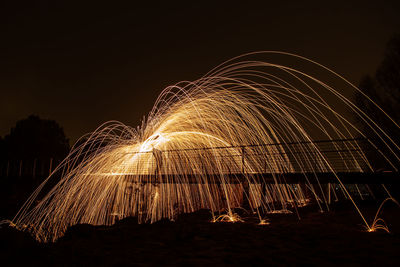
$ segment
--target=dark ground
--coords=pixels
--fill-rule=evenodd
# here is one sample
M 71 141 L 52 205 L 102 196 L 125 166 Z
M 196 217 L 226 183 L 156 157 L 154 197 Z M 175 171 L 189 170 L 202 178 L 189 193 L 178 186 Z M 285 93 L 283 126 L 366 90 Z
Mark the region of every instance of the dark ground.
M 210 223 L 210 214 L 207 210 L 180 216 L 176 222 L 162 221 L 152 224 L 138 225 L 133 218 L 127 218 L 112 226 L 77 225 L 69 228 L 64 237 L 51 244 L 41 244 L 36 242 L 28 235 L 9 228 L 0 228 L 1 244 L 1 263 L 7 265 L 77 265 L 81 266 L 94 265 L 226 265 L 324 265 L 393 265 L 400 266 L 400 208 L 390 204 L 383 209 L 383 217 L 387 220 L 392 233 L 377 232 L 371 233 L 365 231 L 360 218 L 352 207 L 346 204 L 341 204 L 332 207 L 334 211 L 321 213 L 314 207 L 303 208 L 300 212 L 302 219 L 298 220 L 296 214 L 282 215 L 270 215 L 270 225 L 258 226 L 250 216 L 244 223 Z M 378 203 L 364 203 L 362 206 L 368 217 L 372 219 Z

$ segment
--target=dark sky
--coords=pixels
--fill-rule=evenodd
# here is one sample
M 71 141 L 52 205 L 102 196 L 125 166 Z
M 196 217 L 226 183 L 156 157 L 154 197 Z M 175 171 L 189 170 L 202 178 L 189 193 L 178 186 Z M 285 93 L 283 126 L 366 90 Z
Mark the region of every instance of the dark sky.
M 97 2 L 90 4 L 74 4 L 70 1 L 3 1 L 0 5 L 0 135 L 5 136 L 16 121 L 32 114 L 58 121 L 72 141 L 108 120 L 118 120 L 135 127 L 150 110 L 158 95 L 164 87 L 182 80 L 194 80 L 221 62 L 243 53 L 260 50 L 278 50 L 296 53 L 313 59 L 335 70 L 357 84 L 364 74 L 373 74 L 382 58 L 385 44 L 396 32 L 400 32 L 400 1 L 292 1 L 266 1 L 261 5 L 242 1 L 242 5 L 208 3 L 201 1 L 187 1 L 191 5 L 172 4 L 168 1 L 163 5 L 153 2 L 138 5 L 129 0 L 128 5 L 108 1 L 108 5 Z

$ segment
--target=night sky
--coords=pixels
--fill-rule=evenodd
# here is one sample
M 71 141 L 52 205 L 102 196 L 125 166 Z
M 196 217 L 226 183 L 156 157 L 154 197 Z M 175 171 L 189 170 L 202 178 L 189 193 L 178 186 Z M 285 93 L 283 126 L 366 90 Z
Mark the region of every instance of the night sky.
M 0 5 L 0 135 L 4 136 L 17 121 L 35 113 L 43 118 L 56 120 L 64 129 L 67 136 L 73 141 L 108 120 L 117 120 L 135 127 L 149 111 L 162 89 L 181 80 L 193 80 L 200 77 L 213 67 L 230 58 L 248 52 L 262 50 L 278 50 L 296 53 L 313 59 L 342 74 L 356 85 L 365 74 L 373 74 L 381 60 L 386 43 L 396 32 L 400 32 L 400 1 L 336 1 L 329 3 L 322 1 L 283 1 L 265 2 L 262 6 L 244 1 L 247 5 L 207 3 L 202 1 L 191 1 L 190 6 L 172 4 L 168 1 L 162 6 L 154 2 L 147 4 L 118 4 L 113 1 L 103 4 L 96 2 L 89 4 L 74 4 L 70 1 L 4 1 Z

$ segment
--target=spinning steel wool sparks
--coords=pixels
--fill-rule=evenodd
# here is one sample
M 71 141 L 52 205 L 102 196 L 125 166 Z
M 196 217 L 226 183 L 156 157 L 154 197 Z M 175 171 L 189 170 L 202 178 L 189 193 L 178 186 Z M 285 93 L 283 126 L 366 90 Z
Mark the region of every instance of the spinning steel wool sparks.
M 302 206 L 313 198 L 322 209 L 329 209 L 331 189 L 327 192 L 318 181 L 318 173 L 331 173 L 336 176 L 341 195 L 352 200 L 368 229 L 372 229 L 353 200 L 353 196 L 340 180 L 336 165 L 330 156 L 323 153 L 316 138 L 330 140 L 365 136 L 345 115 L 350 113 L 366 123 L 379 136 L 397 161 L 398 147 L 374 121 L 340 92 L 329 85 L 293 67 L 275 64 L 257 58 L 278 56 L 311 66 L 332 76 L 344 86 L 358 90 L 340 76 L 315 62 L 295 55 L 277 52 L 264 52 L 245 55 L 226 62 L 196 81 L 178 83 L 165 89 L 158 98 L 152 110 L 139 128 L 132 128 L 116 121 L 106 123 L 77 143 L 70 154 L 46 181 L 31 196 L 13 220 L 17 228 L 29 230 L 39 241 L 54 241 L 64 234 L 68 226 L 83 223 L 98 225 L 109 225 L 127 216 L 136 216 L 139 222 L 154 222 L 163 218 L 175 219 L 178 214 L 204 209 L 210 209 L 214 221 L 241 221 L 234 209 L 244 206 L 258 215 L 261 224 L 267 224 L 266 214 L 273 212 L 291 212 L 286 208 Z M 334 152 L 335 162 L 340 162 L 342 171 L 370 172 L 371 166 L 357 141 L 343 144 L 347 152 Z M 60 181 L 40 200 L 39 194 L 56 173 L 62 173 Z M 303 178 L 302 184 L 291 184 L 283 182 L 287 173 L 297 173 Z M 273 182 L 265 183 L 266 173 L 272 177 Z M 345 107 L 346 112 L 339 111 L 338 105 Z M 383 153 L 388 163 L 394 165 Z

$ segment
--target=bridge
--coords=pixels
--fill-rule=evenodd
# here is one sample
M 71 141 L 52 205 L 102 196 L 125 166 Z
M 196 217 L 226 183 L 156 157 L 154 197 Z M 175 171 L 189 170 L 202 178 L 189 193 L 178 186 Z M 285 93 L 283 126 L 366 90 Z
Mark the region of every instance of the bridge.
M 136 157 L 134 165 L 124 167 L 123 174 L 127 180 L 133 183 L 222 183 L 242 183 L 247 180 L 253 183 L 262 183 L 295 184 L 307 182 L 324 184 L 331 183 L 338 183 L 338 177 L 344 184 L 399 184 L 400 176 L 397 172 L 387 170 L 375 171 L 367 159 L 373 152 L 376 159 L 380 156 L 366 139 L 356 139 L 343 139 L 265 144 L 259 144 L 240 146 L 213 147 L 175 150 L 155 150 L 147 152 L 127 153 L 122 157 Z M 199 180 L 200 175 L 207 175 L 207 181 Z M 212 153 L 212 160 L 209 159 Z

